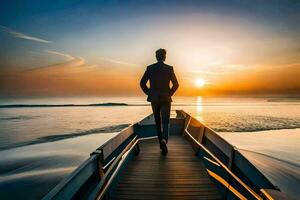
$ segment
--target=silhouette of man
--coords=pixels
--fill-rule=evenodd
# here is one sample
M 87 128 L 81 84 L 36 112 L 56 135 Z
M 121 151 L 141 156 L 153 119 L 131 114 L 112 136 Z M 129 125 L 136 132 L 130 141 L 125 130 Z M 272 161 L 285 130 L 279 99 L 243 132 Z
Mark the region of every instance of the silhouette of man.
M 171 97 L 175 92 L 178 89 L 179 85 L 172 66 L 170 66 L 164 63 L 166 56 L 166 49 L 158 49 L 156 52 L 157 63 L 148 66 L 140 82 L 140 85 L 144 93 L 148 96 L 147 101 L 151 102 L 151 104 L 154 116 L 161 150 L 163 155 L 167 155 L 168 151 L 167 145 L 169 133 L 169 123 L 171 103 L 172 101 Z M 150 87 L 147 86 L 148 79 L 150 83 Z M 170 82 L 172 82 L 172 87 L 170 87 Z

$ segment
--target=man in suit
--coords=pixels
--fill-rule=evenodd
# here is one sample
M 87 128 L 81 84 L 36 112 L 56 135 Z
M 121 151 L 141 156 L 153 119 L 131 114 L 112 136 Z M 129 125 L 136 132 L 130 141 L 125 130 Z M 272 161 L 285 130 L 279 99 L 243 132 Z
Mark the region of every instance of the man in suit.
M 171 103 L 172 101 L 171 97 L 175 92 L 178 89 L 179 85 L 172 66 L 170 66 L 164 63 L 166 56 L 166 49 L 158 49 L 156 52 L 157 63 L 148 66 L 140 82 L 140 85 L 145 94 L 148 95 L 147 101 L 151 102 L 151 104 L 155 120 L 161 150 L 163 155 L 167 155 L 168 151 L 167 145 L 169 133 L 169 123 Z M 148 81 L 150 82 L 150 87 L 146 86 Z M 170 87 L 170 82 L 172 82 L 172 87 Z

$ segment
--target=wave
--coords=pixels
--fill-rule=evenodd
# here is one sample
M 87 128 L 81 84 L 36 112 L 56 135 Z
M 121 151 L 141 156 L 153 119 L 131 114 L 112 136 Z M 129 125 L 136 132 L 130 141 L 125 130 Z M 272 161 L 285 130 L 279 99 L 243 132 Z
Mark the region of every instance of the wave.
M 0 108 L 14 108 L 31 107 L 76 107 L 93 106 L 129 106 L 129 104 L 125 103 L 98 103 L 96 104 L 16 104 L 0 105 Z
M 0 151 L 14 148 L 26 146 L 31 145 L 44 143 L 53 142 L 61 140 L 73 138 L 83 136 L 95 134 L 104 133 L 109 133 L 118 132 L 125 128 L 129 126 L 131 124 L 120 124 L 118 125 L 110 126 L 106 126 L 99 128 L 92 129 L 80 132 L 70 133 L 54 135 L 51 135 L 37 138 L 33 140 L 14 144 L 8 146 L 4 146 L 0 147 Z
M 211 117 L 206 119 L 204 122 L 214 130 L 218 132 L 253 132 L 270 130 L 293 129 L 300 128 L 300 118 L 273 117 L 269 116 L 251 115 L 233 115 L 224 115 L 217 117 Z
M 132 104 L 117 102 L 107 102 L 109 103 L 105 103 L 85 104 L 4 104 L 0 105 L 0 108 L 33 108 L 37 107 L 41 108 L 46 107 L 44 108 L 51 107 L 95 107 L 100 106 L 98 107 L 104 106 L 102 107 L 108 106 L 106 107 L 113 106 L 150 106 L 150 103 L 136 103 Z M 197 103 L 173 103 L 172 106 L 188 106 L 186 107 L 193 106 L 232 106 L 236 107 L 245 106 L 250 106 L 254 104 L 241 104 L 243 105 L 236 104 L 232 104 L 206 103 L 201 104 Z M 269 99 L 268 102 L 278 102 L 287 103 L 285 102 L 296 103 L 294 104 L 288 104 L 291 105 L 297 105 L 300 100 L 300 99 L 295 99 L 291 100 L 287 99 Z M 271 106 L 280 106 L 280 104 L 275 104 Z
M 300 128 L 300 125 L 296 126 L 288 126 L 278 127 L 274 127 L 268 128 L 270 127 L 232 127 L 220 128 L 218 127 L 214 128 L 213 126 L 211 127 L 214 131 L 219 132 L 241 132 L 239 133 L 248 132 L 253 132 L 268 131 L 277 130 L 292 129 L 296 129 Z
M 34 119 L 39 117 L 41 116 L 33 116 L 19 115 L 20 116 L 6 117 L 0 117 L 0 120 L 5 120 L 3 121 L 8 120 L 27 120 Z
M 273 98 L 266 100 L 269 102 L 300 102 L 300 97 L 292 97 L 288 98 Z

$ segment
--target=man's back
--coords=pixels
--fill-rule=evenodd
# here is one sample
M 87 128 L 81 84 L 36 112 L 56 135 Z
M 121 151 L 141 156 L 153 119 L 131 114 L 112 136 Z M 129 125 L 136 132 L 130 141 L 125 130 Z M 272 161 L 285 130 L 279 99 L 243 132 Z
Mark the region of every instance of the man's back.
M 166 49 L 158 49 L 156 52 L 156 58 L 158 62 L 147 67 L 147 68 L 140 82 L 140 85 L 144 93 L 148 95 L 147 101 L 150 101 L 154 116 L 155 120 L 160 148 L 162 150 L 162 154 L 165 155 L 168 153 L 167 145 L 169 133 L 169 124 L 171 104 L 171 97 L 175 92 L 179 86 L 177 79 L 174 72 L 173 67 L 168 65 L 164 64 L 166 57 Z M 146 86 L 148 81 L 150 82 L 150 87 Z M 170 89 L 170 82 L 172 82 L 172 86 Z
M 174 73 L 173 67 L 166 64 L 162 62 L 158 62 L 156 63 L 148 66 L 144 75 L 141 81 L 141 86 L 143 90 L 148 96 L 148 97 L 147 101 L 154 102 L 152 101 L 159 102 L 159 101 L 166 102 L 170 102 L 172 101 L 171 97 L 174 93 L 178 87 L 178 83 L 176 77 Z M 146 84 L 149 79 L 150 84 L 150 88 L 148 88 Z M 172 88 L 170 88 L 170 82 L 172 82 Z

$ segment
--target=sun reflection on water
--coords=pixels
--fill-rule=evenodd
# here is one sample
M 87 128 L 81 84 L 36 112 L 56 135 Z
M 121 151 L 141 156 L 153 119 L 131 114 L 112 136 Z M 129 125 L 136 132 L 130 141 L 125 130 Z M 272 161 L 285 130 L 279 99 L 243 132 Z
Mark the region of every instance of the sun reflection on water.
M 202 96 L 197 96 L 196 103 L 197 107 L 196 105 L 196 112 L 197 110 L 196 114 L 196 118 L 201 121 L 203 121 L 202 115 L 203 109 L 203 104 L 202 99 L 203 101 Z

